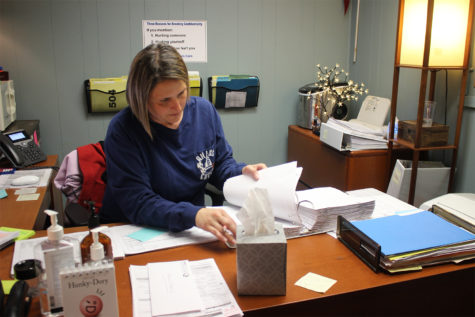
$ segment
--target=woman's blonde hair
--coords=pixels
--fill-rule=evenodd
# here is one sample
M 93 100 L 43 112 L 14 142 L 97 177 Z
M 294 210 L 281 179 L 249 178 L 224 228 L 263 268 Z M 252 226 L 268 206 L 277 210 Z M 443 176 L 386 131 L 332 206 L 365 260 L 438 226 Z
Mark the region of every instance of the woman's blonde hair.
M 149 95 L 156 84 L 164 80 L 171 79 L 177 79 L 185 82 L 189 94 L 189 81 L 187 67 L 181 56 L 174 47 L 163 43 L 149 45 L 140 51 L 135 57 L 130 68 L 127 84 L 126 97 L 133 113 L 142 125 L 149 136 L 153 138 L 151 131 L 148 106 Z

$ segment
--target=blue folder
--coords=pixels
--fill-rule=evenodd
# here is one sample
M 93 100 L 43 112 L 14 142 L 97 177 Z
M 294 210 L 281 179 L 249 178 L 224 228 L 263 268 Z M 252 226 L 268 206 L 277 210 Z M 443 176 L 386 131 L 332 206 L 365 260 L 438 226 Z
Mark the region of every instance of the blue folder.
M 362 232 L 381 246 L 381 253 L 386 256 L 445 246 L 458 243 L 468 242 L 472 240 L 475 241 L 475 235 L 463 229 L 428 211 L 424 211 L 408 215 L 397 215 L 372 219 L 350 222 Z

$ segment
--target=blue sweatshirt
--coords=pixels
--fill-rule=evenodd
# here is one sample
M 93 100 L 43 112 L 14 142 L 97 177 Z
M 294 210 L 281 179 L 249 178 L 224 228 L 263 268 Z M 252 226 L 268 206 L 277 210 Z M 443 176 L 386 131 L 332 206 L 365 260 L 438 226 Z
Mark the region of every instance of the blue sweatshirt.
M 146 225 L 165 228 L 174 231 L 181 231 L 194 226 L 196 213 L 204 206 L 204 191 L 207 181 L 221 190 L 226 179 L 241 174 L 245 164 L 236 162 L 232 155 L 232 149 L 226 141 L 219 116 L 213 105 L 203 98 L 191 97 L 184 110 L 183 118 L 177 131 L 151 121 L 152 140 L 128 107 L 114 116 L 109 125 L 104 145 L 106 157 L 107 177 L 107 185 L 100 214 L 103 222 L 125 221 L 140 225 Z

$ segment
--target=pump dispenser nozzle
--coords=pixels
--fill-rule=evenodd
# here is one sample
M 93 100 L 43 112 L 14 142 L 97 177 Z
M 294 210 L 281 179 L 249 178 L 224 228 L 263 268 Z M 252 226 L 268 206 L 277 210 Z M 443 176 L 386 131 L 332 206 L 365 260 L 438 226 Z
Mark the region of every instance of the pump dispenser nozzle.
M 62 226 L 58 224 L 57 219 L 57 214 L 59 213 L 53 210 L 46 209 L 44 212 L 50 217 L 51 226 L 47 228 L 47 232 L 48 240 L 61 240 L 64 234 L 64 231 Z
M 103 244 L 99 242 L 99 232 L 108 227 L 106 226 L 102 226 L 90 230 L 92 234 L 93 239 L 93 243 L 92 243 L 90 248 L 91 256 L 91 260 L 95 262 L 96 261 L 100 261 L 104 259 L 105 255 L 104 248 Z

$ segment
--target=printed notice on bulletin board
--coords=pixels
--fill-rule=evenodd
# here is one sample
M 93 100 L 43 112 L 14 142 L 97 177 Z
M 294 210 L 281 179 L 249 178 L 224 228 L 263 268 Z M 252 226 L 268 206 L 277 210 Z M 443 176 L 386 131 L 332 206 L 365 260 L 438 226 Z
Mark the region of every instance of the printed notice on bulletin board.
M 207 62 L 207 21 L 186 20 L 142 20 L 143 36 L 143 48 L 150 44 L 164 42 L 173 46 L 174 46 L 181 55 L 185 62 Z

